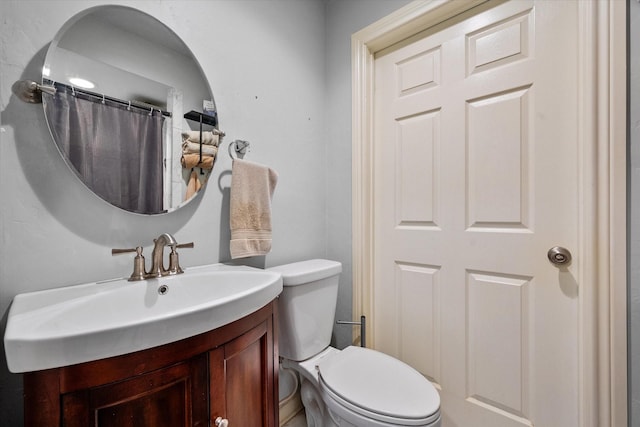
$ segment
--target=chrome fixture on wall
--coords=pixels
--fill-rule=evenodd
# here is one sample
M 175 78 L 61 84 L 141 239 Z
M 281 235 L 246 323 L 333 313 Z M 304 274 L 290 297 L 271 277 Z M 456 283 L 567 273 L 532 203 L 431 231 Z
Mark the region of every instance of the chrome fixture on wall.
M 12 86 L 12 92 L 22 101 L 35 104 L 42 103 L 42 91 L 53 95 L 56 93 L 56 88 L 52 86 L 43 85 L 31 80 L 21 80 L 15 82 Z
M 112 249 L 112 255 L 133 252 L 137 252 L 134 261 L 134 270 L 128 280 L 131 281 L 137 281 L 152 278 L 157 278 L 169 275 L 180 274 L 184 272 L 179 264 L 177 248 L 194 248 L 194 242 L 178 244 L 174 237 L 168 233 L 164 233 L 154 240 L 154 247 L 152 255 L 152 265 L 151 270 L 147 272 L 145 268 L 145 259 L 142 253 L 143 248 L 139 246 L 131 249 Z M 169 255 L 169 267 L 165 268 L 163 263 L 164 251 L 164 246 L 168 246 L 172 249 Z
M 250 143 L 248 141 L 240 140 L 235 140 L 230 143 L 228 147 L 229 154 L 232 159 L 237 159 L 235 158 L 243 159 L 246 154 L 249 150 Z M 236 152 L 236 156 L 233 155 L 232 148 Z
M 362 347 L 366 347 L 366 317 L 362 314 L 360 318 L 360 322 L 352 321 L 336 320 L 336 324 L 345 325 L 356 325 L 360 326 L 360 346 Z

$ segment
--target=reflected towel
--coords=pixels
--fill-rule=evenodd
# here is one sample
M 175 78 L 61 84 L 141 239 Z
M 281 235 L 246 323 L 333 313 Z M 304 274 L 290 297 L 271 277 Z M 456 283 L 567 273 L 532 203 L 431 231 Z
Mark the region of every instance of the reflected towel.
M 231 233 L 230 250 L 232 259 L 267 254 L 271 249 L 272 238 L 271 217 L 271 201 L 278 177 L 275 171 L 265 166 L 243 160 L 234 159 L 232 169 L 232 177 L 230 197 L 230 223 Z
M 184 201 L 188 200 L 199 191 L 202 186 L 198 177 L 198 174 L 194 171 L 192 171 L 190 177 L 187 187 Z
M 202 143 L 204 144 L 218 146 L 221 139 L 225 134 L 224 132 L 215 129 L 212 131 L 202 131 Z M 187 131 L 182 133 L 183 142 L 189 142 L 199 144 L 200 140 L 200 131 Z
M 186 169 L 197 167 L 210 170 L 213 168 L 215 157 L 209 156 L 203 154 L 201 163 L 199 162 L 200 158 L 199 154 L 183 154 L 181 161 L 182 167 Z
M 182 150 L 183 154 L 188 154 L 192 153 L 199 154 L 200 150 L 200 144 L 196 143 L 188 142 L 184 142 L 182 145 Z M 218 147 L 210 145 L 202 144 L 202 155 L 216 156 L 218 151 Z

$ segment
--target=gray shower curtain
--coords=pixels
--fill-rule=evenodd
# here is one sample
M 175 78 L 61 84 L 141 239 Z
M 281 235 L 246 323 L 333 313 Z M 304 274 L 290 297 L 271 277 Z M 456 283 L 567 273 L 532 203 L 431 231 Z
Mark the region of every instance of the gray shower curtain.
M 163 211 L 163 167 L 162 130 L 164 118 L 157 110 L 151 116 L 148 111 L 113 102 L 92 96 L 72 92 L 67 86 L 57 85 L 57 95 L 42 94 L 46 117 L 54 139 L 63 155 L 84 183 L 100 197 L 114 205 L 129 211 L 146 214 L 159 213 Z

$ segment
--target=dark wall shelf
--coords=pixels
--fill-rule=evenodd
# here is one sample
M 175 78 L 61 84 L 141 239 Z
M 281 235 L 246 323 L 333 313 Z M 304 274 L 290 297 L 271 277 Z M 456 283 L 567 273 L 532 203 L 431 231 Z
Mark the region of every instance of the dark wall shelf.
M 217 124 L 217 117 L 198 112 L 194 110 L 192 110 L 187 113 L 183 115 L 185 119 L 190 120 L 215 127 Z

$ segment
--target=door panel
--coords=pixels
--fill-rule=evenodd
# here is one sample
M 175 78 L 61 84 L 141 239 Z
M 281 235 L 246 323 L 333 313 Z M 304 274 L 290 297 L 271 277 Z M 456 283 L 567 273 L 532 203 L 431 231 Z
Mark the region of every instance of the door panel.
M 206 380 L 207 372 L 206 356 L 200 355 L 189 360 L 125 380 L 68 393 L 62 396 L 62 424 L 66 427 L 158 427 L 203 426 L 207 425 L 207 404 L 204 398 L 208 392 Z
M 241 335 L 219 347 L 209 351 L 210 392 L 210 426 L 214 425 L 217 418 L 227 419 L 229 426 L 258 427 L 274 427 L 278 416 L 277 411 L 274 415 L 273 408 L 278 408 L 273 396 L 277 396 L 277 387 L 273 382 L 274 357 L 273 348 L 270 343 L 273 342 L 273 323 L 267 319 L 252 328 Z
M 223 346 L 222 350 L 224 354 L 224 365 L 217 368 L 222 370 L 222 375 L 216 375 L 216 381 L 222 381 L 218 383 L 212 383 L 210 387 L 224 387 L 225 399 L 224 403 L 225 407 L 224 417 L 228 419 L 230 425 L 250 427 L 259 427 L 272 426 L 273 421 L 267 408 L 272 404 L 268 394 L 273 392 L 271 385 L 267 383 L 269 372 L 270 355 L 267 343 L 271 339 L 268 326 L 266 321 Z M 217 409 L 212 411 L 212 422 L 221 412 Z
M 574 272 L 580 259 L 577 249 L 577 83 L 577 3 L 572 1 L 508 1 L 474 11 L 378 55 L 375 60 L 374 141 L 374 341 L 376 348 L 408 362 L 436 384 L 441 393 L 444 426 L 578 426 L 577 287 Z M 570 249 L 575 259 L 570 267 L 559 269 L 547 260 L 546 251 L 556 244 Z

